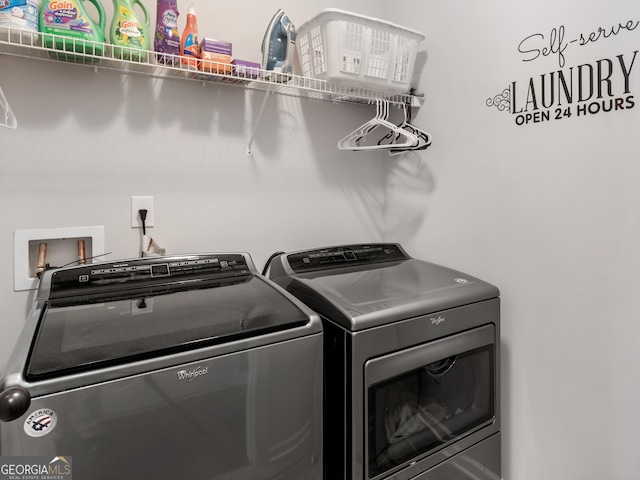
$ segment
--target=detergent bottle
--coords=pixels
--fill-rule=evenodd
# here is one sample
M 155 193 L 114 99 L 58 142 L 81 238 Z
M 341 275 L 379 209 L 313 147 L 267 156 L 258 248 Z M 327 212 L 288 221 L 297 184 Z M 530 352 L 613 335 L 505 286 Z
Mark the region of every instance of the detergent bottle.
M 17 41 L 21 40 L 22 32 L 29 32 L 38 33 L 39 14 L 41 6 L 41 0 L 0 0 L 0 27 L 8 27 L 12 38 Z M 5 40 L 3 33 L 0 38 Z
M 195 7 L 190 5 L 187 12 L 187 20 L 186 25 L 183 31 L 181 45 L 181 63 L 190 67 L 198 68 L 199 49 L 198 30 Z
M 146 61 L 147 56 L 147 52 L 150 48 L 150 36 L 149 17 L 146 9 L 140 0 L 113 0 L 114 8 L 114 15 L 111 23 L 110 32 L 110 42 L 117 47 L 114 48 L 114 57 L 123 59 L 141 62 Z M 139 6 L 145 18 L 141 19 L 134 10 L 135 5 Z
M 44 0 L 40 11 L 39 24 L 39 29 L 43 36 L 44 43 L 47 48 L 53 48 L 57 50 L 74 51 L 85 55 L 66 55 L 62 57 L 68 60 L 85 62 L 90 61 L 99 61 L 99 58 L 91 58 L 103 56 L 104 52 L 106 17 L 104 9 L 99 0 L 87 0 L 95 6 L 99 17 L 97 22 L 89 16 L 83 5 L 85 0 Z M 60 59 L 60 54 L 55 56 Z
M 157 53 L 157 59 L 160 63 L 171 64 L 179 60 L 181 46 L 180 35 L 178 29 L 178 19 L 179 13 L 178 11 L 177 0 L 158 0 L 157 5 L 157 19 L 154 43 L 154 49 Z

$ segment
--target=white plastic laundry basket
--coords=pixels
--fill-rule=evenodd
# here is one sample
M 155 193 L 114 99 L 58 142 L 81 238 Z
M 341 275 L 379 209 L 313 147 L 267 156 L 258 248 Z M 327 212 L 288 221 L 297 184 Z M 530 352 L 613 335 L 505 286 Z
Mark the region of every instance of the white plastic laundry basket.
M 337 9 L 325 9 L 297 29 L 297 49 L 303 76 L 311 77 L 336 82 L 347 83 L 367 88 L 378 89 L 398 93 L 403 93 L 409 90 L 419 43 L 425 38 L 423 34 L 382 20 Z

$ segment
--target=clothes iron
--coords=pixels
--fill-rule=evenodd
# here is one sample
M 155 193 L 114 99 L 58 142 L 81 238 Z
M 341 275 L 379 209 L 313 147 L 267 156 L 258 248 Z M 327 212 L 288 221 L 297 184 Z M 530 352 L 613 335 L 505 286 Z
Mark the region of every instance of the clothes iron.
M 291 59 L 295 48 L 296 32 L 295 27 L 289 18 L 282 9 L 279 9 L 270 22 L 265 34 L 262 45 L 262 69 L 282 73 L 292 73 Z

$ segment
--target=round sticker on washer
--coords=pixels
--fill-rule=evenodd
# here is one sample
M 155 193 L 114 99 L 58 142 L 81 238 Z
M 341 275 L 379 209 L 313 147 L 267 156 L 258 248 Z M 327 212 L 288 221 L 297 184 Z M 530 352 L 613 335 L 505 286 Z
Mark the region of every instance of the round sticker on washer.
M 57 414 L 51 409 L 44 408 L 32 412 L 27 418 L 24 423 L 24 430 L 26 434 L 32 437 L 41 437 L 53 431 L 57 423 Z

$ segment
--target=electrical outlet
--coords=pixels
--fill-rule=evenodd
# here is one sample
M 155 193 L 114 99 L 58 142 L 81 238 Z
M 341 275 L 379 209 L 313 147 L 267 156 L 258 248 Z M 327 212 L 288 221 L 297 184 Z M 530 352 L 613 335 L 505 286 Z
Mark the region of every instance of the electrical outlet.
M 132 228 L 142 228 L 142 221 L 139 212 L 142 209 L 147 209 L 147 214 L 145 224 L 146 227 L 154 227 L 154 196 L 131 196 L 131 224 Z

